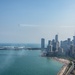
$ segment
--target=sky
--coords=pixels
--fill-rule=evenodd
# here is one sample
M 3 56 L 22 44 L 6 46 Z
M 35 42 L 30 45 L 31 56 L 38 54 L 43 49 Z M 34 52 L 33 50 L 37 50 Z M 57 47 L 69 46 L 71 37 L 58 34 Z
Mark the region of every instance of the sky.
M 73 37 L 75 34 L 75 0 L 0 0 L 0 43 L 40 43 L 41 38 L 45 38 L 47 43 L 48 40 L 50 40 L 54 39 L 56 34 L 60 35 L 59 36 L 59 40 L 66 40 L 69 36 L 69 38 L 73 39 Z

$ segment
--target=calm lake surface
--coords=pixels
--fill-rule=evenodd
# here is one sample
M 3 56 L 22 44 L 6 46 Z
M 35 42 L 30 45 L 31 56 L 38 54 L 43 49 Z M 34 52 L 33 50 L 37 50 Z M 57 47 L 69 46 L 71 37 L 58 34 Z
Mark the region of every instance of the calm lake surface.
M 62 66 L 63 64 L 52 59 L 48 57 L 41 57 L 41 50 L 32 50 L 34 51 L 30 50 L 18 50 L 20 51 L 16 50 L 0 50 L 0 75 L 56 75 Z

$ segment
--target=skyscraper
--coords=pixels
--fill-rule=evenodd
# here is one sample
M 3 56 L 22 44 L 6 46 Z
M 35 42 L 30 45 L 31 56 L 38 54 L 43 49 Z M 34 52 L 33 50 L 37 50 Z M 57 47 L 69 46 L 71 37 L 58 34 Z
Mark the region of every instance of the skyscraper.
M 54 39 L 53 38 L 52 43 L 53 49 L 51 50 L 56 51 L 56 43 Z
M 51 45 L 51 40 L 49 40 L 48 43 L 48 45 Z
M 58 35 L 55 35 L 55 38 L 56 48 L 57 52 L 59 47 Z
M 55 35 L 55 41 L 58 42 L 58 35 Z
M 41 49 L 43 50 L 45 47 L 45 39 L 43 38 L 41 38 Z
M 68 51 L 70 49 L 71 41 L 71 39 L 69 38 L 67 39 L 67 43 Z
M 71 39 L 69 37 L 67 40 L 67 44 L 70 45 L 71 45 Z
M 51 40 L 49 40 L 48 43 L 47 48 L 47 52 L 52 52 L 52 47 Z

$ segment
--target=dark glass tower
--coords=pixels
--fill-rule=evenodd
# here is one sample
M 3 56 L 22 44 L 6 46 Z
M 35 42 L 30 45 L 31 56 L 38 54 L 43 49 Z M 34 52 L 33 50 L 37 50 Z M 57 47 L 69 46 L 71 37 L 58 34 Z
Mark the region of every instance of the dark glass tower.
M 58 35 L 55 35 L 55 41 L 58 42 Z
M 44 49 L 45 47 L 45 39 L 43 38 L 41 38 L 41 49 Z

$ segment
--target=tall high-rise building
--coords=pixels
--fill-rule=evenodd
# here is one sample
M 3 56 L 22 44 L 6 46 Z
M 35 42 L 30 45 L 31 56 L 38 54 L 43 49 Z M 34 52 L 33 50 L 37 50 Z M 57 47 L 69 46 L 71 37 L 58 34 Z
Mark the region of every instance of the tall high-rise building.
M 52 43 L 53 49 L 51 50 L 56 51 L 56 43 L 54 39 L 53 38 Z
M 61 41 L 61 49 L 62 47 L 65 51 L 68 50 L 67 46 L 68 48 L 67 44 L 67 40 L 63 40 L 65 41 Z
M 52 52 L 52 45 L 50 39 L 48 42 L 47 48 L 47 52 Z
M 47 48 L 47 52 L 52 52 L 52 45 L 48 45 Z
M 58 51 L 59 47 L 59 42 L 56 42 L 56 51 Z
M 67 40 L 67 44 L 70 45 L 71 45 L 71 39 L 69 37 Z
M 63 41 L 60 41 L 60 47 L 63 48 Z
M 55 35 L 55 39 L 56 45 L 56 50 L 58 51 L 59 46 L 58 35 Z
M 70 48 L 71 43 L 72 45 L 71 40 L 69 37 L 67 40 L 67 45 L 68 51 Z
M 49 40 L 48 43 L 48 45 L 51 45 L 51 40 Z
M 58 42 L 58 35 L 55 35 L 55 41 Z
M 70 56 L 74 57 L 75 55 L 75 49 L 74 45 L 71 45 L 70 48 Z
M 41 49 L 44 49 L 45 47 L 45 39 L 43 37 L 41 40 Z

